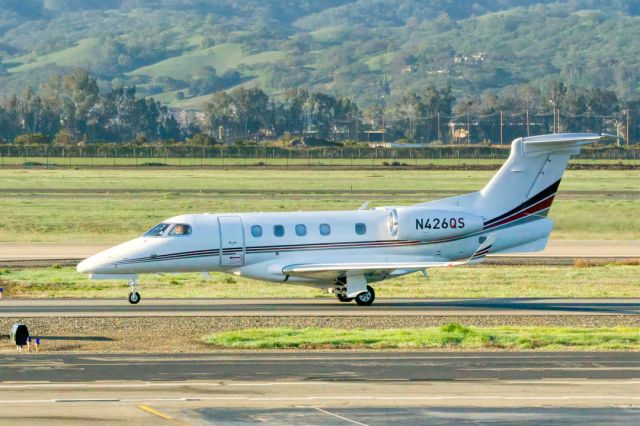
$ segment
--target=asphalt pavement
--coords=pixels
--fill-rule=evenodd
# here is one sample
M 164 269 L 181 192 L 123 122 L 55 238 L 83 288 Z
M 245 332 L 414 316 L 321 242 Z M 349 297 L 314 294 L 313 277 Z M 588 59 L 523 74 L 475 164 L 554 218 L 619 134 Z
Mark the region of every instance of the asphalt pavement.
M 70 424 L 134 422 L 138 424 L 218 424 L 339 425 L 428 424 L 447 425 L 496 423 L 503 424 L 637 424 L 640 420 L 640 356 L 636 353 L 581 353 L 357 352 L 216 352 L 204 354 L 63 354 L 19 354 L 3 356 L 0 361 L 0 421 L 4 424 L 23 424 L 27 422 L 46 422 L 50 424 Z
M 635 352 L 425 352 L 363 351 L 359 352 L 345 351 L 310 352 L 300 351 L 250 352 L 222 351 L 209 353 L 177 354 L 37 354 L 17 353 L 13 355 L 4 354 L 0 362 L 0 377 L 3 382 L 42 383 L 78 382 L 79 377 L 84 382 L 127 381 L 151 382 L 194 381 L 252 381 L 271 382 L 280 381 L 312 383 L 385 382 L 450 382 L 558 380 L 634 380 L 634 384 L 640 384 L 640 353 Z
M 412 316 L 435 315 L 443 316 L 478 315 L 489 316 L 512 315 L 640 315 L 640 298 L 600 299 L 524 298 L 415 299 L 378 299 L 371 307 L 364 307 L 351 303 L 340 303 L 334 298 L 310 299 L 144 299 L 138 305 L 129 305 L 125 299 L 27 299 L 12 300 L 8 299 L 0 301 L 0 318 L 29 317 L 160 317 L 201 316 L 218 317 L 241 316 Z

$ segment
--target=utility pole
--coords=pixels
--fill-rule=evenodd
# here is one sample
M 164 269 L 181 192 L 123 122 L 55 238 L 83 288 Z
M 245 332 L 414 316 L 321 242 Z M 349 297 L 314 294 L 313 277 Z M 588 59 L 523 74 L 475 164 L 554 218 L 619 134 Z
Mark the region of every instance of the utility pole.
M 504 115 L 503 117 L 503 112 L 501 109 L 500 114 L 500 145 L 503 145 L 503 121 Z
M 530 135 L 530 126 L 529 115 L 529 111 L 527 108 L 526 113 L 526 121 L 527 137 L 531 136 Z
M 557 128 L 556 133 L 560 133 L 560 126 L 561 128 L 560 119 L 560 110 L 561 109 L 557 108 Z
M 438 141 L 441 141 L 441 137 L 440 120 L 440 112 L 438 112 L 437 115 L 437 137 Z
M 470 144 L 470 117 L 468 113 L 467 116 L 467 144 Z
M 630 142 L 629 143 L 630 127 L 630 112 L 628 108 L 626 111 L 626 146 L 628 146 Z

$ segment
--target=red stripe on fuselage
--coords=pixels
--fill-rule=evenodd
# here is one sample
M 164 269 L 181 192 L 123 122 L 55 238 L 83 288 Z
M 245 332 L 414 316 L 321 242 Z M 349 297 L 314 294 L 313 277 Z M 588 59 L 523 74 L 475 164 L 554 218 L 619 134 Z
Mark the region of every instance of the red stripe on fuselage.
M 555 198 L 555 193 L 549 197 L 530 207 L 508 218 L 502 220 L 491 225 L 488 229 L 506 224 L 522 218 L 528 216 L 533 215 L 539 212 L 550 208 Z

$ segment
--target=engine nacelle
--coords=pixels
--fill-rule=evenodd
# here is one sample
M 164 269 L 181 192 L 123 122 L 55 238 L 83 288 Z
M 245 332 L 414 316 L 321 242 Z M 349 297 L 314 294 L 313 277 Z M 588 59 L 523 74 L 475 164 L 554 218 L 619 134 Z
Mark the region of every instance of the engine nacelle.
M 389 220 L 389 230 L 391 235 L 401 240 L 409 240 L 428 241 L 444 239 L 462 236 L 482 230 L 484 225 L 484 221 L 482 217 L 470 214 L 453 211 L 437 210 L 411 207 L 394 209 L 390 211 Z

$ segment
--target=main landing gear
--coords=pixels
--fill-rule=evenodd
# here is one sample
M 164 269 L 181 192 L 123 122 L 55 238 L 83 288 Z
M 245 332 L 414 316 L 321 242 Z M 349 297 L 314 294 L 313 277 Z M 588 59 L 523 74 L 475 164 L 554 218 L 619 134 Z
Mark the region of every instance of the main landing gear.
M 128 299 L 129 303 L 135 305 L 139 303 L 141 299 L 141 297 L 137 290 L 137 281 L 135 280 L 130 280 L 128 284 L 130 285 L 131 291 L 129 294 Z
M 356 303 L 361 306 L 371 306 L 375 299 L 375 292 L 373 288 L 369 286 L 367 286 L 367 291 L 361 293 L 356 296 L 355 299 Z
M 360 292 L 357 296 L 353 297 L 348 297 L 348 287 L 345 278 L 341 278 L 337 280 L 335 287 L 335 293 L 337 298 L 340 302 L 345 303 L 351 302 L 355 300 L 356 303 L 361 306 L 371 306 L 375 299 L 375 292 L 372 287 L 367 285 L 365 291 Z M 361 284 L 366 284 L 366 281 Z

